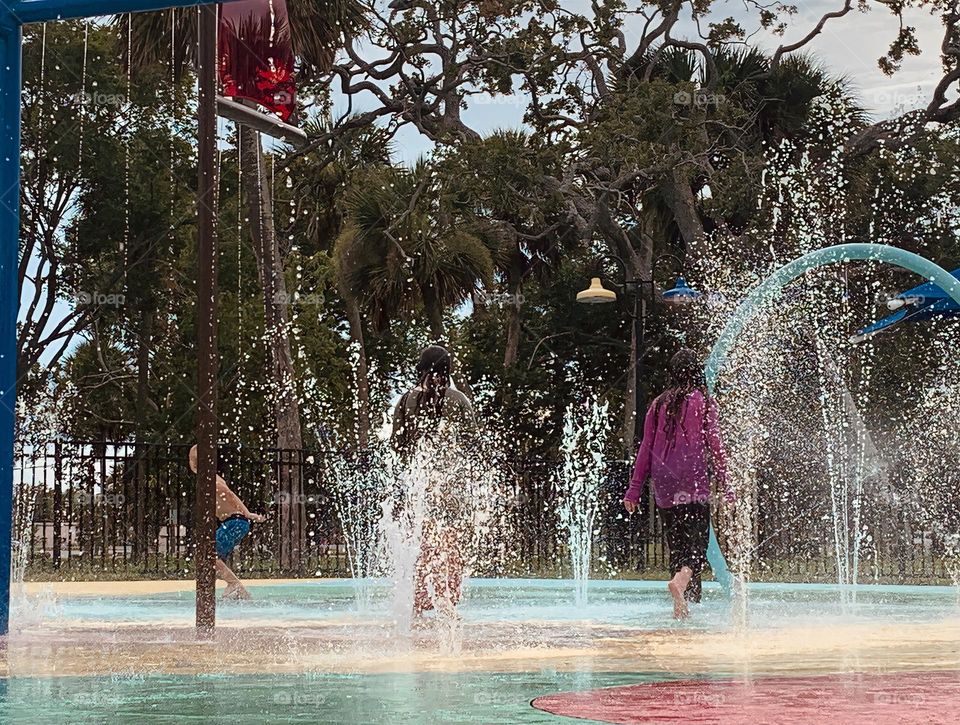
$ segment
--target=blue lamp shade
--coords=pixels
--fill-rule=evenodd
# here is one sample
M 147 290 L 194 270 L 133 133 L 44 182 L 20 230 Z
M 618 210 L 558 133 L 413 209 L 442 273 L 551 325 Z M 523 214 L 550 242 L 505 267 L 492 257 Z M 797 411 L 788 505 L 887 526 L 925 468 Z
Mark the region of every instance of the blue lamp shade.
M 690 304 L 695 302 L 702 298 L 702 293 L 689 286 L 683 276 L 679 276 L 673 289 L 664 291 L 661 296 L 665 303 L 678 306 Z

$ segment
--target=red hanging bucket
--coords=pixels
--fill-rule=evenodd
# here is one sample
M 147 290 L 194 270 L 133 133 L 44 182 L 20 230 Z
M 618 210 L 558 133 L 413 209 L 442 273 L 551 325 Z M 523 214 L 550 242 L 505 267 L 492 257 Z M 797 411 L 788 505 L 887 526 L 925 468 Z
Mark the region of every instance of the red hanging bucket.
M 285 0 L 240 0 L 221 5 L 218 41 L 218 66 L 223 95 L 237 99 L 249 100 L 276 114 L 285 122 L 289 120 L 295 107 L 294 57 Z

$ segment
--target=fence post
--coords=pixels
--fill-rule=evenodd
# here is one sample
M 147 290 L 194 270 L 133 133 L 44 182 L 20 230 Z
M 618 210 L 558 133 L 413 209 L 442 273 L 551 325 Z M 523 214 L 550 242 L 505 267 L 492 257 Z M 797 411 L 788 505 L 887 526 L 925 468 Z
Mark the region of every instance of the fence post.
M 134 549 L 134 561 L 139 562 L 146 557 L 147 547 L 147 533 L 145 523 L 146 491 L 146 480 L 145 461 L 146 451 L 139 439 L 134 449 L 136 462 L 134 469 L 134 520 L 135 524 Z
M 63 457 L 61 443 L 58 438 L 54 444 L 54 477 L 53 500 L 53 566 L 55 570 L 59 570 L 61 566 L 62 546 L 62 519 L 63 495 L 62 490 L 63 468 Z

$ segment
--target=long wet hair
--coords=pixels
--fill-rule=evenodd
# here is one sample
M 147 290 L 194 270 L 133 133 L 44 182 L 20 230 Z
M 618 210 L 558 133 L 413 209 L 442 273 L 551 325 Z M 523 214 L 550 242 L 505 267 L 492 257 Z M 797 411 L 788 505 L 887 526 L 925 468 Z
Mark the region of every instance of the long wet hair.
M 451 373 L 451 356 L 445 348 L 437 345 L 430 345 L 422 351 L 416 369 L 418 384 L 422 391 L 416 398 L 416 415 L 425 413 L 428 417 L 436 419 L 440 418 L 447 389 L 450 385 Z
M 676 433 L 680 424 L 686 400 L 689 395 L 698 389 L 705 394 L 706 384 L 704 366 L 695 352 L 688 348 L 681 348 L 671 359 L 669 365 L 669 386 L 656 400 L 658 420 L 662 411 L 666 418 L 665 431 L 668 437 L 668 446 L 672 447 L 676 439 Z

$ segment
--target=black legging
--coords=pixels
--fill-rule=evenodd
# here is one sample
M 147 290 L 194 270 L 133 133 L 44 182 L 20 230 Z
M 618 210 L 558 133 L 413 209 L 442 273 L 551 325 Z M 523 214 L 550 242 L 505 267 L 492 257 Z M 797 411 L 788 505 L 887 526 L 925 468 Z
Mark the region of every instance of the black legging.
M 701 572 L 706 563 L 706 554 L 709 537 L 710 509 L 709 503 L 690 503 L 659 509 L 669 551 L 670 575 L 676 574 L 685 566 L 690 568 L 693 573 L 690 584 L 685 593 L 685 598 L 699 603 L 701 592 Z

